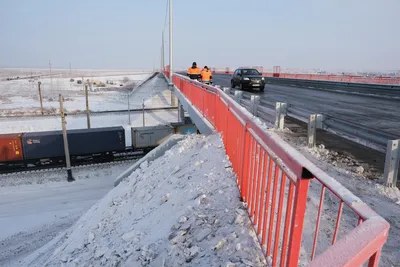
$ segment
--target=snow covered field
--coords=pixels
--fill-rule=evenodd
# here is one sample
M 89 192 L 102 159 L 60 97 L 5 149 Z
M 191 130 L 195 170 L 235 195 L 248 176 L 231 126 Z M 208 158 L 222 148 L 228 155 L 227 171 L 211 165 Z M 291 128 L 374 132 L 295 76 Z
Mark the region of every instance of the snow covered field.
M 141 109 L 144 102 L 145 108 L 171 107 L 171 93 L 168 89 L 166 81 L 159 77 L 155 77 L 136 88 L 131 87 L 122 91 L 100 91 L 92 92 L 97 98 L 99 102 L 90 101 L 90 109 L 95 111 L 114 110 L 128 110 L 128 92 L 130 109 Z M 25 107 L 18 106 L 14 101 L 8 104 L 0 103 L 0 109 L 11 111 L 14 115 L 24 113 L 17 118 L 0 117 L 0 133 L 11 133 L 56 130 L 61 130 L 61 118 L 58 116 L 49 116 L 23 117 L 23 114 L 32 114 L 30 111 L 34 110 L 38 113 L 39 109 L 33 109 L 32 106 L 36 105 L 33 98 L 18 96 L 9 96 L 7 100 L 20 99 Z M 130 118 L 131 122 L 129 125 L 129 116 L 128 112 L 124 112 L 104 114 L 91 114 L 91 127 L 99 127 L 122 126 L 125 128 L 127 146 L 131 146 L 131 127 L 136 127 L 143 126 L 143 112 L 130 112 Z M 160 110 L 156 111 L 145 111 L 144 126 L 150 126 L 164 124 L 178 121 L 178 115 L 177 110 Z M 72 96 L 74 91 L 65 89 L 70 95 L 65 103 L 65 107 L 68 113 L 85 109 L 85 100 L 82 96 L 75 98 Z M 70 115 L 66 117 L 67 123 L 67 129 L 80 129 L 87 128 L 86 115 Z M 58 99 L 48 103 L 54 112 L 59 112 Z M 12 90 L 6 94 L 14 95 L 18 92 Z M 149 73 L 141 76 L 141 78 L 145 77 L 149 77 Z
M 222 143 L 218 135 L 206 137 L 194 134 L 182 140 L 162 157 L 150 162 L 145 162 L 133 173 L 99 201 L 69 229 L 29 256 L 20 264 L 23 266 L 176 266 L 266 266 L 245 209 L 240 199 L 235 177 L 226 158 Z
M 18 261 L 34 250 L 40 247 L 69 227 L 88 209 L 109 191 L 113 188 L 114 177 L 131 165 L 134 161 L 124 162 L 87 167 L 79 167 L 73 168 L 73 174 L 76 181 L 72 183 L 66 182 L 66 174 L 65 170 L 33 172 L 28 174 L 24 173 L 5 175 L 0 175 L 0 266 L 21 266 Z
M 77 84 L 77 80 L 85 80 L 89 79 L 92 85 L 89 86 L 89 110 L 96 111 L 115 110 L 128 109 L 128 93 L 149 76 L 152 72 L 144 73 L 127 73 L 117 72 L 113 73 L 100 71 L 98 72 L 85 72 L 80 76 L 73 76 L 69 77 L 66 73 L 58 75 L 54 74 L 51 79 L 47 76 L 39 78 L 13 80 L 9 81 L 5 80 L 0 80 L 0 116 L 4 116 L 34 114 L 40 114 L 40 105 L 38 89 L 38 82 L 41 81 L 41 86 L 43 101 L 43 105 L 45 114 L 54 114 L 59 112 L 59 94 L 62 94 L 65 100 L 64 105 L 68 112 L 72 112 L 85 110 L 85 93 L 83 84 Z M 160 92 L 166 91 L 167 87 L 161 83 L 157 84 L 153 80 L 153 88 L 145 87 L 152 92 L 144 97 L 149 107 L 149 97 L 157 95 L 164 95 Z M 132 106 L 141 107 L 143 97 L 142 94 L 135 95 L 131 94 L 130 98 Z M 92 83 L 103 83 L 104 87 L 97 86 Z M 73 83 L 69 80 L 74 79 Z

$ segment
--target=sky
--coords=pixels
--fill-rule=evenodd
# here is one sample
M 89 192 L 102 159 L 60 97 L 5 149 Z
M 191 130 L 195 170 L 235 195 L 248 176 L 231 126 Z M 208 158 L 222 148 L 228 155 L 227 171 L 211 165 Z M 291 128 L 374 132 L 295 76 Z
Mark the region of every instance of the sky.
M 288 0 L 284 1 L 262 0 L 208 0 L 196 1 L 173 0 L 173 63 L 176 68 L 188 68 L 194 60 L 201 66 L 217 67 L 262 66 L 267 69 L 278 64 L 281 68 L 304 69 L 318 68 L 326 70 L 362 70 L 383 71 L 400 69 L 400 0 Z M 70 61 L 73 68 L 125 69 L 158 68 L 160 64 L 162 32 L 165 28 L 165 58 L 168 63 L 168 20 L 165 26 L 166 0 L 71 0 L 65 1 L 43 0 L 0 0 L 0 67 L 22 67 L 26 68 L 47 67 L 50 59 L 54 68 L 69 68 Z

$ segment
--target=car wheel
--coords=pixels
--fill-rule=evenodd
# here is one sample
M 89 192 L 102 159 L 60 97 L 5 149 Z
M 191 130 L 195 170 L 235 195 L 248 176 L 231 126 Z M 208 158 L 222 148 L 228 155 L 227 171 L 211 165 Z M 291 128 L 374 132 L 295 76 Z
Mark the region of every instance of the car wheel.
M 261 88 L 260 86 L 260 91 L 263 92 L 264 92 L 265 87 L 263 85 Z
M 240 82 L 239 89 L 244 91 L 245 89 L 244 85 L 241 83 Z
M 235 88 L 235 85 L 232 79 L 231 81 L 231 88 Z

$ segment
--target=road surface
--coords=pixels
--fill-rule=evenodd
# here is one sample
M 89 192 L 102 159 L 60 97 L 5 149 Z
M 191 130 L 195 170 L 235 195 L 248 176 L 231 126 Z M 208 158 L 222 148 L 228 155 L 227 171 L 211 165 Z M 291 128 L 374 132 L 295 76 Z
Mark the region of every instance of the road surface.
M 295 87 L 267 84 L 263 93 L 256 90 L 250 92 L 254 94 L 260 95 L 261 99 L 265 99 L 276 102 L 285 102 L 294 106 L 312 111 L 316 113 L 320 113 L 360 124 L 376 130 L 387 132 L 400 138 L 400 101 L 387 99 L 375 98 L 370 96 L 354 95 L 324 91 L 316 89 Z M 214 74 L 213 79 L 214 85 L 220 85 L 224 87 L 230 87 L 230 81 L 231 75 L 223 74 Z

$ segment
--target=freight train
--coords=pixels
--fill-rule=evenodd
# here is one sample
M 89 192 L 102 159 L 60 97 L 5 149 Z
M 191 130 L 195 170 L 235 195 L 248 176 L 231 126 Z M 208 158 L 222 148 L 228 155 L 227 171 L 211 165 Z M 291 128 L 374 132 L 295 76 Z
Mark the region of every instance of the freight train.
M 168 125 L 131 128 L 132 142 L 132 146 L 126 146 L 126 141 L 125 130 L 122 126 L 116 127 L 108 127 L 85 129 L 75 129 L 67 130 L 67 135 L 71 164 L 76 165 L 105 162 L 141 157 L 160 144 L 171 135 L 175 133 L 194 133 L 198 131 L 194 125 L 190 124 L 182 124 L 177 123 Z M 32 132 L 5 134 L 0 134 L 0 173 L 65 166 L 65 152 L 62 131 L 46 131 L 42 132 Z

